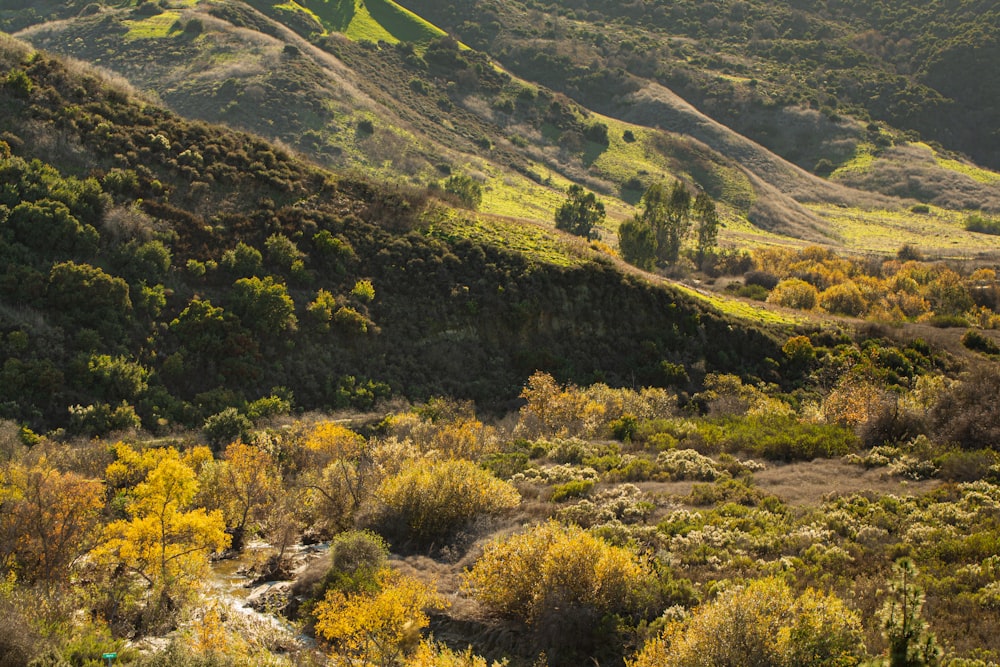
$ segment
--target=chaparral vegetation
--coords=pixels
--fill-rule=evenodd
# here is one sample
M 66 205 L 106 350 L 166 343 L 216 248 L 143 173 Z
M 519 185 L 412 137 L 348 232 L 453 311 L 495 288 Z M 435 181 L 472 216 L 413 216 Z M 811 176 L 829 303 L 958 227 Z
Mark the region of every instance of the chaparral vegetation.
M 0 667 L 197 666 L 561 667 L 588 664 L 624 667 L 986 667 L 1000 664 L 1000 201 L 996 8 L 985 3 L 711 2 L 271 0 L 44 0 L 0 6 L 0 73 Z

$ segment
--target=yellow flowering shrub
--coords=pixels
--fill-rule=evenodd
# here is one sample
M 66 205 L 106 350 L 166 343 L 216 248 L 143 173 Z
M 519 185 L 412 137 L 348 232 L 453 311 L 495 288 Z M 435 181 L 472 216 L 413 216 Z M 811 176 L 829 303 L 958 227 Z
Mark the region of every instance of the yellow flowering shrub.
M 845 667 L 859 664 L 864 653 L 863 636 L 860 620 L 839 598 L 809 589 L 797 597 L 783 580 L 769 578 L 727 591 L 714 600 L 699 607 L 685 620 L 671 622 L 660 636 L 649 641 L 633 660 L 626 661 L 627 667 L 722 667 L 732 665 L 766 665 L 770 667 Z
M 335 653 L 351 660 L 350 664 L 373 665 L 395 665 L 405 655 L 417 649 L 421 637 L 420 633 L 429 623 L 428 610 L 444 609 L 446 602 L 437 592 L 416 579 L 386 568 L 376 575 L 378 591 L 374 592 L 345 593 L 335 588 L 328 589 L 325 599 L 317 604 L 314 611 L 317 635 L 330 643 Z
M 499 479 L 470 461 L 462 460 L 429 461 L 424 458 L 409 462 L 398 474 L 385 479 L 378 489 L 377 496 L 382 505 L 382 520 L 389 529 L 405 533 L 406 537 L 420 544 L 427 544 L 449 536 L 480 515 L 493 514 L 516 507 L 520 501 L 520 495 L 512 485 Z
M 496 615 L 519 619 L 530 624 L 535 623 L 554 610 L 568 611 L 572 608 L 588 608 L 602 616 L 606 614 L 633 614 L 640 608 L 644 600 L 643 593 L 653 586 L 653 575 L 633 552 L 609 544 L 576 526 L 565 527 L 551 520 L 513 537 L 496 539 L 487 545 L 482 556 L 466 575 L 464 585 L 468 593 Z

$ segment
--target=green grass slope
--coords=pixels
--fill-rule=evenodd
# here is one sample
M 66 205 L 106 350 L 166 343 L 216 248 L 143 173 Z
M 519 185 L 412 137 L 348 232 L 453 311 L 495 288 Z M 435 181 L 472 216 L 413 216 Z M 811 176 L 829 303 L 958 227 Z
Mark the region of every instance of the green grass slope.
M 41 427 L 63 426 L 80 433 L 138 424 L 156 430 L 201 422 L 206 416 L 274 395 L 304 410 L 369 405 L 380 397 L 450 395 L 494 403 L 513 398 L 534 369 L 547 369 L 568 380 L 651 385 L 689 381 L 676 371 L 687 367 L 690 383 L 716 368 L 777 381 L 782 331 L 725 315 L 702 299 L 622 270 L 600 253 L 546 227 L 507 223 L 503 230 L 428 201 L 425 192 L 382 187 L 325 172 L 258 138 L 179 118 L 76 64 L 71 66 L 5 38 L 0 45 L 0 67 L 12 73 L 0 91 L 0 166 L 6 183 L 0 225 L 0 369 L 0 414 Z
M 299 2 L 290 0 L 279 3 L 256 3 L 260 6 L 270 7 L 271 11 L 279 13 L 303 13 L 320 25 L 326 33 L 339 32 L 354 40 L 382 41 L 392 44 L 404 42 L 425 46 L 433 39 L 445 35 L 444 31 L 434 26 L 391 0 L 303 0 Z

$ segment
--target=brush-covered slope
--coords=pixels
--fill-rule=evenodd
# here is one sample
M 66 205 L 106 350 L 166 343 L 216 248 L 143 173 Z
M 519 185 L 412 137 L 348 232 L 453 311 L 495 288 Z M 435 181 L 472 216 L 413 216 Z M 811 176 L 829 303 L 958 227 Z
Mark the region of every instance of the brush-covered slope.
M 5 38 L 0 46 L 0 65 L 8 74 L 0 90 L 3 188 L 0 209 L 0 342 L 2 415 L 42 426 L 66 425 L 82 432 L 140 423 L 152 429 L 197 422 L 230 406 L 260 412 L 247 404 L 268 395 L 304 409 L 370 405 L 378 396 L 447 394 L 493 401 L 513 398 L 531 371 L 545 368 L 571 380 L 645 384 L 683 383 L 710 369 L 737 370 L 764 376 L 782 356 L 773 335 L 722 315 L 692 296 L 624 272 L 584 244 L 539 226 L 511 223 L 495 238 L 488 220 L 478 222 L 415 191 L 388 189 L 322 171 L 257 138 L 178 117 L 85 69 L 32 51 L 22 43 Z
M 838 244 L 827 220 L 799 202 L 847 203 L 868 208 L 907 208 L 900 202 L 822 180 L 708 117 L 655 81 L 640 82 L 615 104 L 587 97 L 586 102 L 617 117 L 598 116 L 579 104 L 581 91 L 542 72 L 533 76 L 578 98 L 577 102 L 497 69 L 488 57 L 441 38 L 439 29 L 395 5 L 325 3 L 222 2 L 148 2 L 137 6 L 93 4 L 60 14 L 35 16 L 34 23 L 17 33 L 37 46 L 93 62 L 122 75 L 184 115 L 224 123 L 279 140 L 331 167 L 357 169 L 380 178 L 422 184 L 438 181 L 454 171 L 471 175 L 485 186 L 483 211 L 549 221 L 567 184 L 574 181 L 611 198 L 606 240 L 613 240 L 617 221 L 629 215 L 642 190 L 653 182 L 678 177 L 706 190 L 722 204 L 727 216 L 785 236 Z M 836 126 L 845 138 L 863 135 L 846 121 Z

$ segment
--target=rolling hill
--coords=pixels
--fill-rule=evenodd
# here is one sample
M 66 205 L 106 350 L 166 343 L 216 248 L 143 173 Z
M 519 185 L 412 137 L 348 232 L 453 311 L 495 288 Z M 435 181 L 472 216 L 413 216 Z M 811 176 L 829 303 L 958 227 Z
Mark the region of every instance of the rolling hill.
M 0 94 L 5 184 L 2 248 L 3 416 L 40 426 L 64 425 L 81 433 L 135 423 L 154 430 L 194 423 L 221 411 L 271 397 L 307 410 L 370 406 L 378 397 L 453 395 L 495 404 L 514 398 L 527 376 L 540 367 L 578 381 L 656 384 L 697 382 L 699 373 L 739 365 L 752 374 L 774 375 L 772 358 L 780 358 L 781 325 L 723 315 L 703 298 L 629 271 L 605 254 L 545 226 L 484 220 L 431 199 L 423 191 L 384 186 L 324 171 L 250 135 L 184 120 L 81 65 L 58 60 L 4 38 L 2 67 L 10 72 Z
M 786 100 L 776 80 L 750 86 L 751 78 L 724 72 L 747 64 L 729 56 L 715 78 L 750 98 L 738 113 L 721 114 L 709 92 L 684 86 L 660 70 L 698 67 L 702 79 L 723 65 L 671 53 L 671 26 L 652 21 L 641 26 L 605 7 L 572 17 L 554 4 L 529 21 L 527 10 L 516 4 L 484 11 L 485 21 L 433 4 L 318 2 L 307 3 L 181 2 L 53 7 L 47 16 L 43 4 L 31 19 L 23 12 L 7 12 L 7 23 L 36 46 L 91 62 L 115 72 L 185 116 L 224 123 L 279 141 L 326 166 L 418 186 L 438 182 L 451 172 L 469 174 L 484 186 L 483 211 L 549 222 L 567 184 L 575 181 L 608 198 L 610 216 L 602 237 L 613 244 L 618 222 L 630 216 L 641 189 L 660 180 L 678 177 L 709 192 L 723 206 L 728 222 L 722 238 L 743 244 L 780 236 L 862 251 L 853 234 L 844 235 L 828 209 L 847 206 L 877 229 L 884 210 L 906 211 L 917 202 L 945 209 L 997 209 L 999 184 L 991 173 L 948 153 L 945 147 L 931 148 L 931 159 L 915 160 L 903 131 Z M 623 53 L 636 30 L 640 42 L 662 61 L 645 77 L 638 65 L 616 70 L 610 56 Z M 617 78 L 588 88 L 584 61 Z M 956 229 L 927 250 L 953 256 Z M 467 49 L 418 15 L 430 18 L 483 52 Z M 586 130 L 595 124 L 608 127 L 606 143 L 590 141 Z M 811 172 L 821 158 L 829 163 L 829 179 Z M 878 169 L 856 168 L 868 156 L 878 161 Z M 707 38 L 692 44 L 705 51 L 716 43 Z M 758 55 L 756 60 L 777 68 L 777 59 Z M 668 86 L 678 89 L 700 104 L 698 109 Z M 504 25 L 488 40 L 483 29 Z M 778 100 L 762 100 L 765 90 Z

